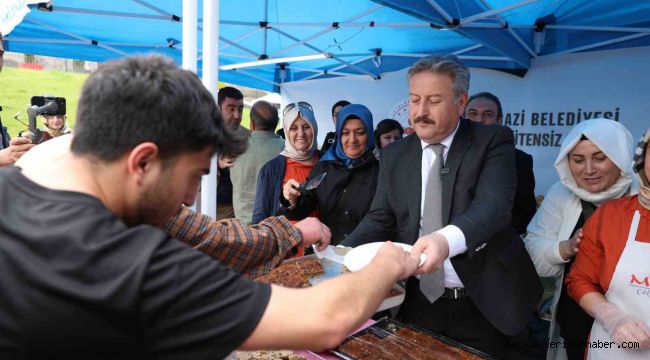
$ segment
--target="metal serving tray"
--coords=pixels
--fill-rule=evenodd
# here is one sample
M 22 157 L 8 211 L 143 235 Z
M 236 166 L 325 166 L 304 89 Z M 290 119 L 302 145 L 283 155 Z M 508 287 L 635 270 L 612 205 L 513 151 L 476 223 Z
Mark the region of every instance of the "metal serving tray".
M 384 339 L 395 334 L 400 328 L 408 328 L 424 334 L 447 345 L 457 351 L 464 352 L 471 359 L 486 359 L 491 360 L 495 358 L 487 354 L 440 335 L 427 331 L 413 325 L 409 325 L 390 318 L 384 317 L 372 325 L 346 338 L 338 348 L 331 351 L 336 355 L 347 360 L 357 360 L 353 354 L 348 354 L 340 348 L 348 342 L 367 334 L 369 334 L 379 339 Z M 407 350 L 413 348 L 422 347 L 422 345 L 415 344 L 396 336 L 393 343 L 400 344 L 402 348 Z M 431 357 L 421 357 L 414 355 L 408 359 L 418 360 L 439 359 L 457 359 L 457 356 L 449 356 L 431 355 Z M 391 354 L 389 350 L 376 344 L 377 348 L 381 348 L 385 355 L 394 359 L 403 358 L 403 354 L 399 358 L 397 354 Z

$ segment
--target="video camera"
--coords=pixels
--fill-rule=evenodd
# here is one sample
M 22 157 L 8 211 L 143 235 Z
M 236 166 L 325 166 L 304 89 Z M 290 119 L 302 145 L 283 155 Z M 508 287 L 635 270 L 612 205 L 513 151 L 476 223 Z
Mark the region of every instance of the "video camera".
M 44 139 L 44 132 L 37 128 L 36 119 L 38 115 L 60 115 L 62 116 L 66 114 L 66 101 L 64 97 L 44 96 L 33 96 L 29 107 L 27 108 L 29 133 L 24 134 L 32 140 L 32 143 L 36 144 L 48 140 L 47 135 Z

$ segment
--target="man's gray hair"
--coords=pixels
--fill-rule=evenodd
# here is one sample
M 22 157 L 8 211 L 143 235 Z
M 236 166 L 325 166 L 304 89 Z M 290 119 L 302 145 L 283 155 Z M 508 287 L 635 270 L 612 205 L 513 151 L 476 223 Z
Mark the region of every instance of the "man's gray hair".
M 470 71 L 457 56 L 449 54 L 447 55 L 431 55 L 420 59 L 409 69 L 407 77 L 409 81 L 413 75 L 423 72 L 430 72 L 436 74 L 446 74 L 453 80 L 453 91 L 456 100 L 463 94 L 467 94 L 469 89 Z

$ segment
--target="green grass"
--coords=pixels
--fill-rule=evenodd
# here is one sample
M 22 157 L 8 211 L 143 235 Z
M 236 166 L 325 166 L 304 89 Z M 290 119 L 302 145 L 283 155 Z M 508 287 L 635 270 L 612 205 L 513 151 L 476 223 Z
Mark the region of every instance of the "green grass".
M 8 128 L 10 136 L 15 137 L 21 131 L 28 128 L 14 119 L 15 114 L 20 111 L 19 119 L 26 124 L 28 121 L 26 111 L 32 96 L 47 94 L 66 98 L 67 125 L 73 128 L 76 121 L 77 105 L 83 83 L 88 76 L 87 74 L 71 73 L 53 70 L 47 71 L 38 71 L 5 67 L 0 74 L 0 105 L 3 109 L 0 115 L 3 125 Z M 245 108 L 241 125 L 249 129 L 250 120 L 249 109 Z M 39 116 L 38 127 L 43 127 L 42 118 Z M 226 86 L 220 82 L 219 87 Z

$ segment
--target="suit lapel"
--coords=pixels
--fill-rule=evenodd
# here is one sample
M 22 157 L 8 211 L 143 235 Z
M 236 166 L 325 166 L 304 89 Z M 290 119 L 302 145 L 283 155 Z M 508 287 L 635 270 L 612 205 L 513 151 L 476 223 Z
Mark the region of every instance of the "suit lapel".
M 471 143 L 470 144 L 471 137 L 469 129 L 470 125 L 468 120 L 461 118 L 458 130 L 455 135 L 448 153 L 443 171 L 444 175 L 442 177 L 443 188 L 442 201 L 442 208 L 443 224 L 447 225 L 450 221 L 450 214 L 453 197 L 453 192 L 457 174 L 462 160 Z
M 404 173 L 406 176 L 405 189 L 406 189 L 409 219 L 409 228 L 412 229 L 415 236 L 414 243 L 419 234 L 421 206 L 421 198 L 422 176 L 421 177 L 422 151 L 421 142 L 417 135 L 411 135 L 408 140 L 410 142 L 407 148 L 408 154 L 412 154 L 409 159 L 404 161 Z

